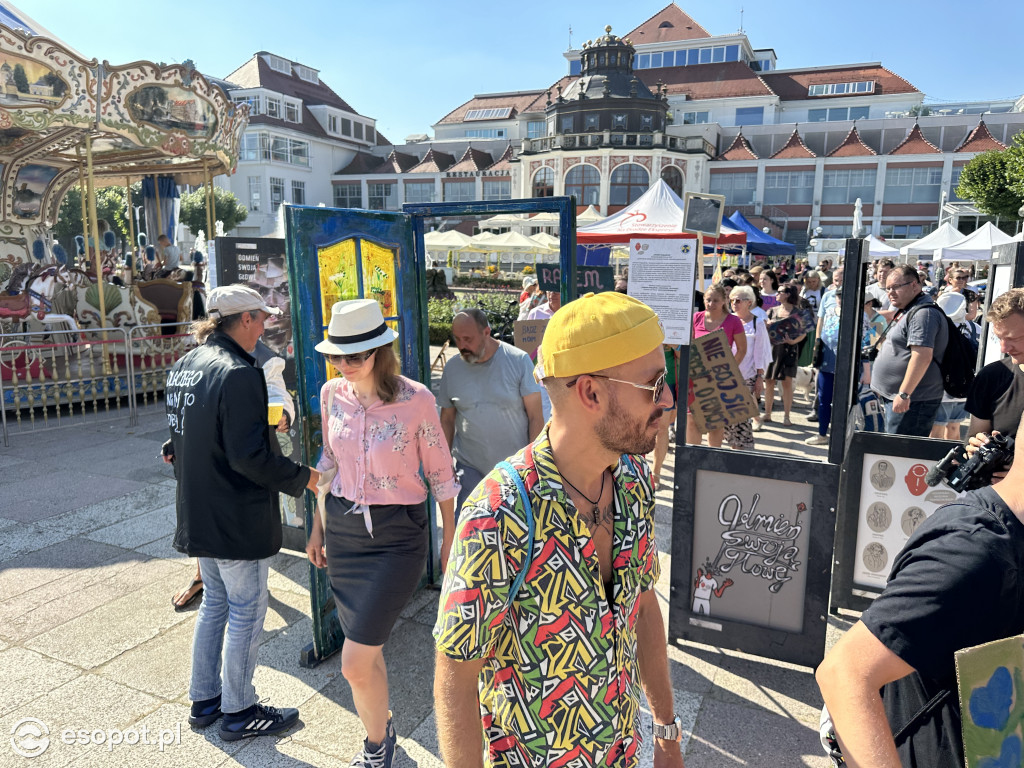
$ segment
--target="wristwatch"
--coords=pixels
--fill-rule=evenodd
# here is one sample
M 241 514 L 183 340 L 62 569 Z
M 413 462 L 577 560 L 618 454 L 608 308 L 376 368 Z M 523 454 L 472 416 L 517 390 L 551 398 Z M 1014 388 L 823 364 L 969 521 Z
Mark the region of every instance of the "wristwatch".
M 903 392 L 899 392 L 898 395 L 902 400 L 908 400 L 911 398 L 911 394 Z
M 672 741 L 681 742 L 682 734 L 681 719 L 676 715 L 671 723 L 664 725 L 653 722 L 653 734 L 655 738 Z

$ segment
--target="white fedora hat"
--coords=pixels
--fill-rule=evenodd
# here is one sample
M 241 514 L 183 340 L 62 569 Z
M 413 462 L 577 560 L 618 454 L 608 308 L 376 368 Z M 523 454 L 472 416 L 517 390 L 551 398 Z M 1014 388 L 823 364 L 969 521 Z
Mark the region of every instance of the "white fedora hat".
M 384 346 L 398 338 L 398 334 L 386 325 L 379 305 L 374 299 L 357 299 L 338 302 L 333 305 L 327 339 L 315 346 L 315 350 L 324 354 L 353 354 Z

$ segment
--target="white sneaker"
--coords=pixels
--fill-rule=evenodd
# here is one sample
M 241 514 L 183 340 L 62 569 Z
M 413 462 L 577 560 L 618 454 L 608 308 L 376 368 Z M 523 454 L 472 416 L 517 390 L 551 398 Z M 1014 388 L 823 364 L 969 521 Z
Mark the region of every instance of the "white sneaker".
M 824 445 L 828 444 L 828 437 L 825 435 L 815 435 L 807 439 L 803 442 L 807 445 L 813 446 Z

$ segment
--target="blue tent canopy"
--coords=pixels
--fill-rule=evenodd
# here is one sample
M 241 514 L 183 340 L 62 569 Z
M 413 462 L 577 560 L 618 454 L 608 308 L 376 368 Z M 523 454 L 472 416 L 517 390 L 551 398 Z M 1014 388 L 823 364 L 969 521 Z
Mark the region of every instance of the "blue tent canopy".
M 792 256 L 796 254 L 796 246 L 766 234 L 752 224 L 737 210 L 727 219 L 723 222 L 734 228 L 747 233 L 747 253 L 769 256 L 781 255 Z

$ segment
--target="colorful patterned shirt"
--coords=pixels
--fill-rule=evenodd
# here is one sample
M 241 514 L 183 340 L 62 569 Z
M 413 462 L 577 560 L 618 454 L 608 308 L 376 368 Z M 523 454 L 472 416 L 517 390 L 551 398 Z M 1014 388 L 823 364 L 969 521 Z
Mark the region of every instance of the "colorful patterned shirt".
M 513 480 L 498 470 L 492 471 L 463 506 L 447 570 L 434 635 L 438 649 L 455 660 L 486 659 L 478 681 L 481 715 L 488 751 L 487 766 L 541 767 L 552 766 L 631 768 L 637 764 L 640 742 L 636 622 L 640 592 L 653 588 L 660 571 L 653 527 L 654 500 L 647 463 L 641 456 L 623 455 L 613 472 L 615 509 L 612 551 L 614 574 L 611 608 L 602 581 L 598 556 L 589 531 L 565 493 L 545 428 L 535 441 L 510 460 L 524 481 L 533 509 L 535 528 L 532 564 L 511 608 L 507 608 L 509 588 L 524 564 L 527 533 L 525 511 Z
M 324 449 L 316 468 L 321 471 L 337 463 L 338 469 L 331 487 L 331 494 L 362 504 L 418 504 L 427 498 L 427 489 L 420 474 L 420 467 L 436 500 L 441 501 L 457 497 L 459 491 L 452 460 L 443 435 L 434 396 L 424 385 L 400 376 L 401 389 L 392 403 L 378 401 L 365 408 L 360 404 L 348 382 L 342 379 L 337 385 L 333 403 L 326 403 L 331 381 L 321 389 L 321 411 L 323 415 Z

